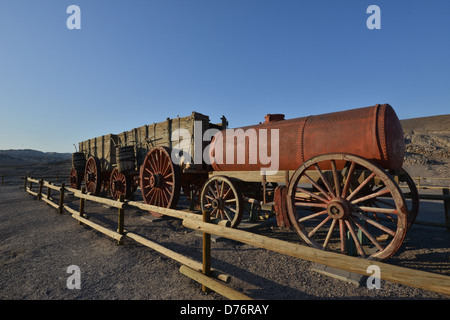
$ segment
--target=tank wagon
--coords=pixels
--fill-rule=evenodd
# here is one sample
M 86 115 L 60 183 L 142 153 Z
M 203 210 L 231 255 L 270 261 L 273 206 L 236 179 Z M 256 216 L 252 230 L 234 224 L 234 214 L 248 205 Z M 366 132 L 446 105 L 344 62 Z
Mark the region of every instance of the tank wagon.
M 278 225 L 293 228 L 303 241 L 312 247 L 379 260 L 390 258 L 401 245 L 408 229 L 417 215 L 419 203 L 417 190 L 412 180 L 402 167 L 404 155 L 404 138 L 400 122 L 393 108 L 387 104 L 286 120 L 282 114 L 269 114 L 261 124 L 229 130 L 224 116 L 221 124 L 211 124 L 208 117 L 194 112 L 190 117 L 170 119 L 163 123 L 140 127 L 118 135 L 109 135 L 79 143 L 80 151 L 75 154 L 70 180 L 78 189 L 83 178 L 88 191 L 97 194 L 103 186 L 116 200 L 120 193 L 130 198 L 139 186 L 145 203 L 175 209 L 181 191 L 203 211 L 208 210 L 213 218 L 229 220 L 232 228 L 238 226 L 247 210 L 253 218 L 259 218 L 258 214 L 276 215 Z M 179 150 L 180 135 L 170 136 L 175 126 L 186 128 L 188 133 L 189 147 Z M 203 156 L 200 163 L 174 161 L 174 152 L 180 156 L 185 152 L 192 158 L 200 151 Z M 406 182 L 406 192 L 411 195 L 411 201 L 406 201 L 398 182 Z M 207 129 L 215 129 L 211 140 L 204 139 Z M 201 131 L 191 124 L 197 120 L 201 121 Z M 202 135 L 200 146 L 195 136 Z

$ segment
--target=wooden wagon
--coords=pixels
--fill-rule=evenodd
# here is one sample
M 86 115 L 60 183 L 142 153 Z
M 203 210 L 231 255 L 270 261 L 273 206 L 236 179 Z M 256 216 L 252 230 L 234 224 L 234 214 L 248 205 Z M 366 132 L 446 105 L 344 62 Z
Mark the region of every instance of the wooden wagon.
M 190 116 L 185 117 L 169 118 L 165 121 L 142 126 L 119 134 L 110 134 L 80 142 L 78 151 L 73 154 L 72 168 L 70 175 L 70 184 L 72 188 L 80 189 L 83 181 L 87 192 L 97 195 L 103 193 L 117 200 L 122 193 L 128 199 L 132 198 L 136 189 L 140 186 L 144 203 L 175 209 L 182 189 L 188 197 L 198 191 L 207 177 L 209 169 L 203 161 L 194 162 L 197 145 L 202 149 L 209 143 L 202 140 L 204 133 L 210 129 L 223 130 L 227 124 L 226 118 L 222 117 L 222 122 L 217 124 L 209 122 L 209 117 L 197 112 L 193 112 Z M 194 140 L 196 135 L 200 137 L 200 144 Z M 177 161 L 172 160 L 177 157 Z
M 247 210 L 251 219 L 261 218 L 260 213 L 276 215 L 278 225 L 293 228 L 308 245 L 318 248 L 380 260 L 387 259 L 397 251 L 417 214 L 419 203 L 417 190 L 412 180 L 402 167 L 404 152 L 403 131 L 394 110 L 387 104 L 322 115 L 285 120 L 283 114 L 267 115 L 263 123 L 235 130 L 231 138 L 222 139 L 228 131 L 225 117 L 220 124 L 212 124 L 207 116 L 194 112 L 188 117 L 172 119 L 156 124 L 143 126 L 117 135 L 112 134 L 81 142 L 74 159 L 70 182 L 79 188 L 84 178 L 87 191 L 96 194 L 105 190 L 116 200 L 122 193 L 127 198 L 133 197 L 134 192 L 139 186 L 145 203 L 168 208 L 175 208 L 182 190 L 191 202 L 203 211 L 209 211 L 212 218 L 229 220 L 232 227 L 238 227 Z M 275 172 L 266 171 L 264 157 L 251 158 L 254 146 L 268 150 L 277 149 L 279 162 Z M 211 141 L 205 140 L 198 144 L 198 138 L 211 128 L 219 130 Z M 242 159 L 237 159 L 238 151 L 231 156 L 232 162 L 217 161 L 231 151 L 242 150 Z M 413 200 L 409 203 L 398 185 L 404 181 Z M 187 158 L 192 159 L 200 152 L 201 162 L 183 161 Z M 185 129 L 187 136 L 172 133 L 177 129 Z M 85 160 L 83 175 L 81 172 L 83 156 Z M 196 129 L 196 121 L 201 124 L 201 130 Z M 271 140 L 275 132 L 278 140 Z

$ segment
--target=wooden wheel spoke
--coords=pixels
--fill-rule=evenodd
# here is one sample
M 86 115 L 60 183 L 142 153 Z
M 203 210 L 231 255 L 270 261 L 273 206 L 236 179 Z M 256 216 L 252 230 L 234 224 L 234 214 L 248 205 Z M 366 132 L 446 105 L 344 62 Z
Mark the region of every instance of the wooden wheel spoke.
M 301 222 L 302 222 L 319 216 L 327 213 L 327 210 L 323 210 L 323 211 L 318 212 L 301 218 L 296 221 Z
M 331 164 L 332 168 L 333 177 L 335 185 L 335 195 L 337 196 L 341 194 L 340 189 L 340 183 L 339 178 L 337 173 L 335 160 L 331 160 Z
M 355 162 L 351 162 L 351 164 L 348 172 L 347 173 L 341 197 L 344 198 L 346 197 L 350 184 L 351 179 L 353 174 L 353 172 L 355 168 Z
M 322 182 L 324 183 L 328 190 L 329 194 L 334 195 L 335 195 L 328 181 L 321 170 L 317 164 L 314 164 L 316 170 L 321 178 Z M 311 178 L 307 177 L 310 181 L 311 183 L 312 179 Z
M 327 199 L 325 199 L 309 191 L 299 187 L 296 189 L 299 190 L 299 191 L 307 194 L 324 203 L 327 203 Z
M 327 208 L 327 204 L 323 203 L 316 203 L 300 201 L 296 201 L 295 204 L 296 206 L 307 207 L 312 207 Z
M 377 222 L 362 214 L 358 212 L 354 212 L 353 215 L 353 216 L 361 219 L 375 227 L 381 230 L 386 233 L 390 234 L 391 236 L 395 236 L 396 231 L 392 230 L 378 222 Z
M 363 211 L 366 212 L 371 212 L 389 214 L 397 214 L 397 210 L 395 209 L 380 208 L 376 207 L 359 206 L 358 209 Z
M 367 237 L 380 251 L 385 250 L 372 234 L 357 221 L 358 220 L 352 219 L 352 221 Z
M 310 177 L 305 173 L 304 175 L 314 187 L 320 191 L 329 201 L 331 198 L 326 191 L 322 188 Z M 325 200 L 324 202 L 326 202 Z
M 389 189 L 385 189 L 377 192 L 372 193 L 368 195 L 361 197 L 350 202 L 353 204 L 360 203 L 358 202 L 364 201 L 378 197 L 384 195 L 391 192 L 390 191 Z
M 323 221 L 318 224 L 315 228 L 308 233 L 308 237 L 310 237 L 316 233 L 325 223 L 331 219 L 330 215 L 329 217 L 328 215 Z
M 328 245 L 330 239 L 335 227 L 337 220 L 338 219 L 333 219 L 332 223 L 328 231 L 326 238 L 322 247 L 324 249 L 326 249 Z
M 373 172 L 355 189 L 346 199 L 349 201 L 365 186 L 374 178 L 376 174 Z
M 340 245 L 341 243 L 340 249 L 341 253 L 345 253 L 346 249 L 346 237 L 345 233 L 346 229 L 345 224 L 343 220 L 339 220 L 339 224 L 340 238 Z
M 360 242 L 352 225 L 351 225 L 350 221 L 346 220 L 345 219 L 345 223 L 352 237 L 357 248 L 358 253 L 363 257 L 365 257 L 365 253 Z

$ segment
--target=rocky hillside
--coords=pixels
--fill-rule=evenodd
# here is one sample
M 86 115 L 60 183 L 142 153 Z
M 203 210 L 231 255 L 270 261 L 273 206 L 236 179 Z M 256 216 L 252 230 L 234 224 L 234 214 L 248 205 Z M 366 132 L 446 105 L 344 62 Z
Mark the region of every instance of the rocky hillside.
M 8 150 L 0 150 L 0 166 L 10 166 L 25 165 L 41 163 L 49 163 L 68 160 L 71 159 L 71 154 L 69 153 L 43 152 L 35 150 L 27 149 L 12 149 Z
M 450 115 L 444 115 L 418 118 L 401 120 L 401 122 L 405 136 L 405 146 L 406 152 L 404 166 L 409 171 L 411 176 L 450 178 Z

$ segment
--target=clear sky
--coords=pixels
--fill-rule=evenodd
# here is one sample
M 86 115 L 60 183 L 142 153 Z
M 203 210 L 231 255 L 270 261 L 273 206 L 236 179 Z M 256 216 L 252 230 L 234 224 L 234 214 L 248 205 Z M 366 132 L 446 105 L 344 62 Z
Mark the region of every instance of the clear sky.
M 83 0 L 0 0 L 0 149 L 35 149 L 43 151 L 74 152 L 73 143 L 110 133 L 119 133 L 146 124 L 163 121 L 168 117 L 186 116 L 195 111 L 208 115 L 213 122 L 219 122 L 222 115 L 226 115 L 231 128 L 259 123 L 267 113 L 282 113 L 291 118 L 387 103 L 392 105 L 401 119 L 450 113 L 450 0 L 415 1 L 411 0 L 329 0 Z M 71 14 L 66 12 L 69 5 L 77 5 L 81 10 L 81 29 L 68 29 L 66 23 Z M 372 14 L 365 12 L 371 4 L 380 7 L 381 29 L 369 29 L 365 23 Z

